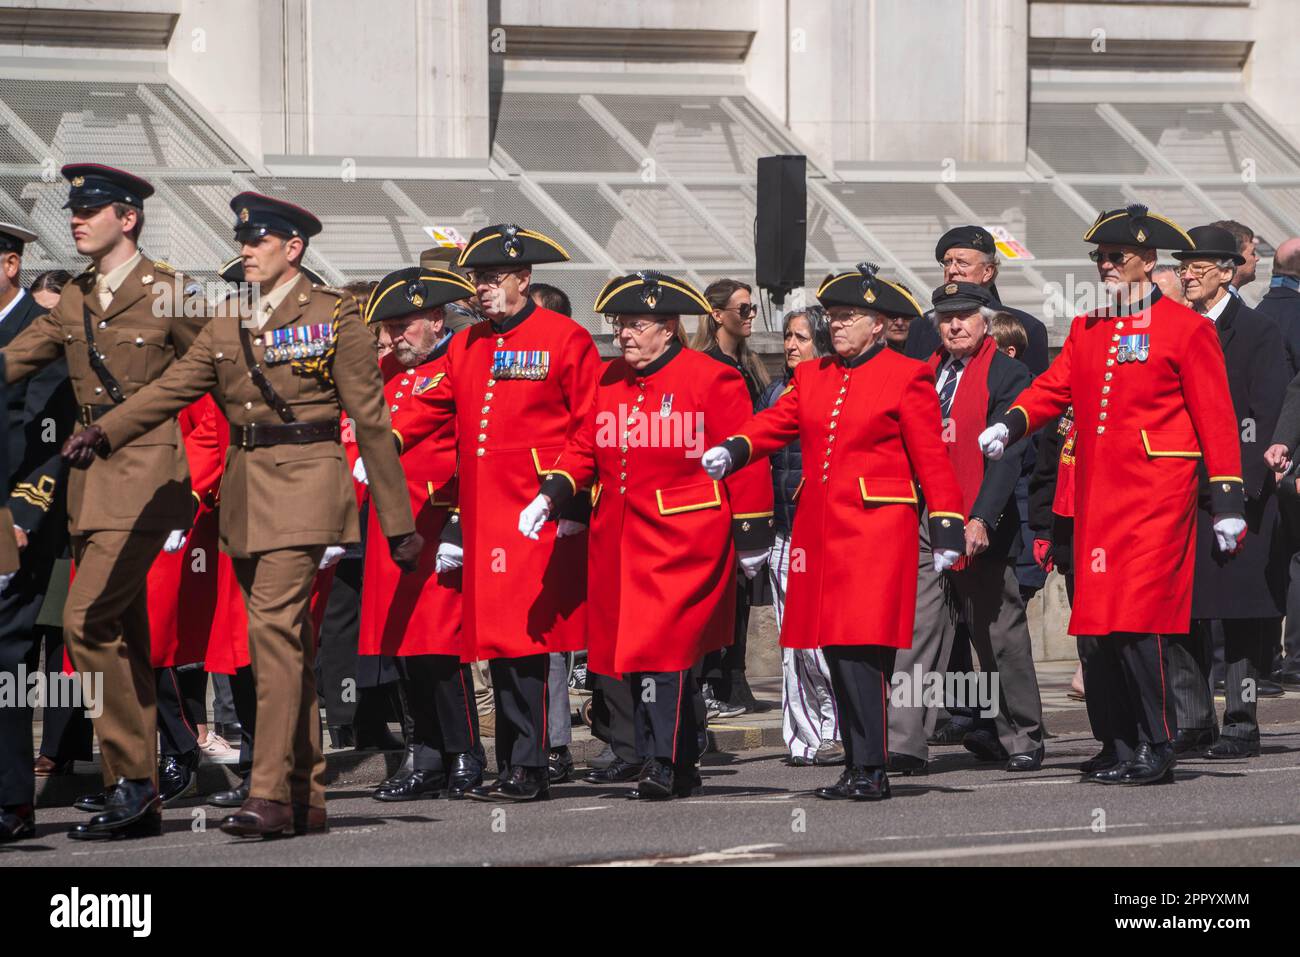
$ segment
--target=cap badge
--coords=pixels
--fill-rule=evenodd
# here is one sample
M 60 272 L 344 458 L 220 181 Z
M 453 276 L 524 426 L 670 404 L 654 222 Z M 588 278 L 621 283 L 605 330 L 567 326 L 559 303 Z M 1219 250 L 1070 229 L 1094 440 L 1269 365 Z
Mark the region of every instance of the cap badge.
M 1144 230 L 1139 227 L 1136 233 L 1136 239 L 1140 242 L 1144 242 L 1146 239 L 1146 235 Z
M 945 295 L 953 295 L 957 293 L 958 287 L 956 283 L 949 283 L 944 288 Z
M 867 288 L 864 292 L 863 298 L 868 303 L 874 303 L 877 297 L 873 289 Z
M 300 293 L 297 298 L 300 305 L 309 301 L 310 297 L 307 293 Z
M 80 188 L 85 184 L 85 180 L 84 176 L 76 176 L 71 179 L 71 184 L 73 187 Z
M 512 258 L 517 258 L 519 254 L 516 244 L 510 242 L 506 247 L 507 255 Z
M 405 296 L 410 304 L 417 308 L 422 307 L 425 301 L 423 284 L 418 281 L 413 281 L 407 285 L 405 292 Z
M 241 222 L 246 223 L 249 221 L 249 209 L 245 207 L 240 209 L 239 214 L 239 218 Z

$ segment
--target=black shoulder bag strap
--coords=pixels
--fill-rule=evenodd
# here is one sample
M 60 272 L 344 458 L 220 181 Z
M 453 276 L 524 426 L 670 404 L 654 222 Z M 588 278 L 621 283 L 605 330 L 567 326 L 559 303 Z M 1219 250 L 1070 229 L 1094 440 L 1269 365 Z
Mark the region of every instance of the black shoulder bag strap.
M 284 423 L 296 422 L 296 418 L 291 408 L 275 390 L 256 361 L 252 349 L 251 339 L 245 322 L 241 319 L 239 323 L 239 333 L 242 350 L 251 377 L 265 400 L 276 412 Z
M 120 385 L 105 363 L 102 355 L 98 350 L 95 340 L 90 309 L 83 301 L 83 318 L 85 334 L 87 340 L 89 361 L 94 371 L 112 400 L 115 404 L 125 402 L 125 397 Z

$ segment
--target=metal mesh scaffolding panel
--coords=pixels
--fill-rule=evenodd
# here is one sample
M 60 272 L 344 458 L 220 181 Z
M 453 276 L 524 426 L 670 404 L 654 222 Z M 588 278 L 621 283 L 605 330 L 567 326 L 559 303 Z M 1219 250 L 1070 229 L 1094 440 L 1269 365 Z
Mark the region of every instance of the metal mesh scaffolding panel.
M 1097 108 L 1091 104 L 1035 103 L 1030 104 L 1028 126 L 1028 146 L 1060 173 L 1094 173 L 1103 171 L 1118 175 L 1139 175 L 1160 172 L 1097 113 Z
M 653 159 L 679 177 L 718 175 L 755 175 L 757 157 L 782 151 L 761 132 L 737 120 L 722 107 L 723 97 L 694 97 L 647 95 L 602 95 L 597 98 L 641 144 Z
M 494 131 L 495 139 L 518 164 L 529 171 L 564 171 L 631 172 L 639 169 L 639 163 L 580 105 L 577 95 L 510 92 L 502 92 Z
M 1285 144 L 1263 133 L 1248 122 L 1239 123 L 1227 114 L 1223 103 L 1189 103 L 1185 104 L 1115 104 L 1115 109 L 1139 130 L 1160 152 L 1162 157 L 1188 176 L 1236 174 L 1252 167 L 1260 174 L 1294 173 L 1298 158 Z
M 660 268 L 671 259 L 670 255 L 630 219 L 621 208 L 616 208 L 596 186 L 572 184 L 546 184 L 545 190 L 605 251 L 612 259 L 628 268 Z
M 734 255 L 726 244 L 689 208 L 664 185 L 644 186 L 614 186 L 613 189 L 627 213 L 638 220 L 653 224 L 657 234 L 687 263 L 714 262 L 733 259 Z
M 934 261 L 934 247 L 939 236 L 949 228 L 964 223 L 964 218 L 941 197 L 934 184 L 909 184 L 871 183 L 867 184 L 840 184 L 830 187 L 837 198 L 868 228 L 879 243 L 906 264 L 915 268 Z
M 1086 251 L 1081 237 L 1090 224 L 1058 197 L 1051 187 L 1045 184 L 971 184 L 960 182 L 951 185 L 952 192 L 978 216 L 978 225 L 1004 227 L 1038 259 L 1081 258 Z
M 553 265 L 544 265 L 536 268 L 533 273 L 533 281 L 547 283 L 563 290 L 570 298 L 573 318 L 594 334 L 609 334 L 613 329 L 591 309 L 599 292 L 613 275 L 604 271 L 587 268 L 565 268 Z
M 1183 188 L 1174 186 L 1152 186 L 1135 182 L 1122 186 L 1076 186 L 1077 191 L 1100 211 L 1122 207 L 1134 202 L 1145 204 L 1152 211 L 1172 220 L 1184 230 L 1211 222 L 1214 218 L 1193 195 Z M 1081 246 L 1083 233 L 1088 223 L 1079 233 Z

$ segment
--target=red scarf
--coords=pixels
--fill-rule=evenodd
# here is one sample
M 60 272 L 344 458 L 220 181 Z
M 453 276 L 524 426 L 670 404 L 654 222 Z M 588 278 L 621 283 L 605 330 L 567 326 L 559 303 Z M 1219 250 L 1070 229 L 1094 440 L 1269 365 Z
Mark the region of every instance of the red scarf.
M 977 438 L 988 426 L 988 374 L 992 358 L 997 349 L 995 339 L 990 335 L 984 339 L 976 353 L 965 360 L 959 382 L 949 414 L 949 420 L 943 423 L 943 437 L 963 495 L 964 510 L 968 516 L 977 496 L 984 474 L 985 459 L 978 446 Z M 929 364 L 937 375 L 940 364 L 949 356 L 942 346 L 930 357 Z

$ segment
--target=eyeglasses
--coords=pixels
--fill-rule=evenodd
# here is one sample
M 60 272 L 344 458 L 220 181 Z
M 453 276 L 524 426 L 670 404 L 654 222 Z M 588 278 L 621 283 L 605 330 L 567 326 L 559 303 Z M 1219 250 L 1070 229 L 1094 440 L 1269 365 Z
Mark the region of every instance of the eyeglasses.
M 742 320 L 750 318 L 757 312 L 757 308 L 751 303 L 743 303 L 738 306 L 730 309 L 725 309 L 719 310 L 724 312 L 735 311 Z
M 1217 267 L 1212 263 L 1206 263 L 1195 265 L 1184 261 L 1175 267 L 1176 275 L 1197 278 L 1202 277 Z
M 952 258 L 946 258 L 940 261 L 940 265 L 946 270 L 951 269 L 957 269 L 963 271 L 972 269 L 981 264 L 980 262 L 967 262 L 963 260 Z
M 838 325 L 843 326 L 851 325 L 860 319 L 867 317 L 865 312 L 851 312 L 849 313 L 841 313 L 828 316 L 828 324 L 832 326 Z
M 1129 251 L 1123 250 L 1112 251 L 1104 254 L 1098 250 L 1094 250 L 1088 253 L 1089 259 L 1095 263 L 1100 263 L 1104 261 L 1116 266 L 1120 266 L 1133 254 Z
M 605 319 L 613 326 L 616 334 L 623 331 L 630 331 L 638 334 L 653 326 L 660 325 L 666 320 L 642 319 L 628 321 L 617 315 L 606 315 Z
M 506 278 L 516 275 L 516 271 L 512 270 L 507 270 L 503 271 L 487 272 L 470 271 L 467 277 L 472 285 L 479 286 L 488 286 L 492 287 L 499 286 Z

